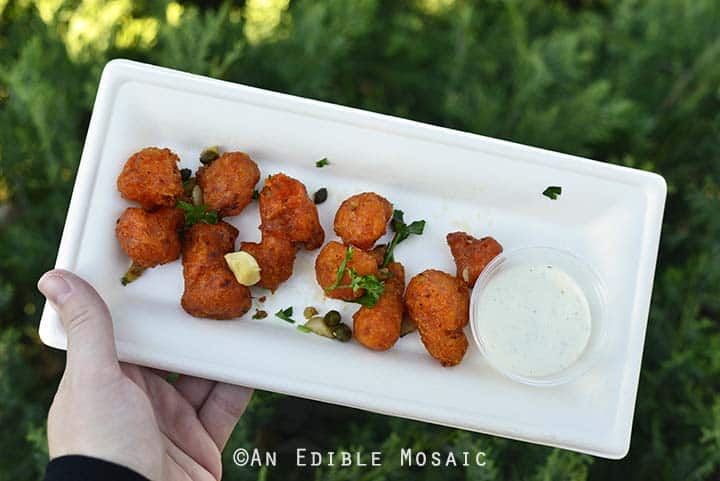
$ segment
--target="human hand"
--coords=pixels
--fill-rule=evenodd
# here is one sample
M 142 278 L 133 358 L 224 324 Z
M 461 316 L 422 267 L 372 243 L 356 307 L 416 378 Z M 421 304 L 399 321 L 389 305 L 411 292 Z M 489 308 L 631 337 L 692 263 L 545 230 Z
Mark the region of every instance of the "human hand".
M 221 452 L 252 394 L 252 389 L 183 376 L 173 384 L 168 383 L 160 371 L 119 362 L 115 346 L 112 321 L 106 304 L 88 283 L 68 271 L 54 270 L 45 274 L 38 283 L 38 287 L 56 309 L 67 334 L 68 345 L 66 367 L 48 416 L 48 445 L 51 458 L 72 454 L 90 456 L 123 465 L 154 481 L 211 481 L 221 479 Z

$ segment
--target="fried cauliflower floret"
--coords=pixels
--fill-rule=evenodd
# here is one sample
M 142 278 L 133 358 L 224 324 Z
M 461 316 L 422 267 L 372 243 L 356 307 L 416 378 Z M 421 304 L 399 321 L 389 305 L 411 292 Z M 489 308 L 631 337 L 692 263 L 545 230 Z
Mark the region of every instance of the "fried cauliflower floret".
M 192 226 L 186 233 L 183 240 L 183 272 L 185 287 L 181 302 L 182 308 L 192 316 L 222 320 L 241 316 L 251 308 L 251 298 L 249 289 L 238 283 L 224 260 L 224 254 L 233 251 L 238 232 L 234 227 L 224 222 L 213 224 L 198 223 Z
M 240 152 L 226 152 L 210 163 L 199 168 L 197 174 L 197 180 L 203 192 L 203 202 L 208 205 L 209 210 L 218 211 L 221 217 L 238 215 L 252 200 L 254 188 L 260 177 L 260 172 L 257 165 L 247 154 Z
M 130 207 L 123 212 L 116 224 L 116 234 L 121 248 L 137 265 L 148 268 L 167 263 L 179 258 L 181 250 L 179 231 L 185 222 L 183 212 L 173 207 L 165 207 L 153 212 L 148 212 L 140 208 Z
M 469 319 L 469 292 L 464 282 L 446 273 L 436 270 L 427 270 L 412 278 L 408 285 L 405 296 L 406 308 L 413 321 L 417 324 L 422 341 L 430 355 L 437 360 L 444 366 L 452 366 L 458 364 L 462 359 L 469 344 L 463 330 Z
M 372 350 L 383 351 L 390 349 L 400 337 L 404 308 L 403 294 L 405 289 L 405 274 L 402 264 L 395 262 L 388 265 L 391 276 L 385 282 L 383 294 L 373 307 L 361 307 L 353 316 L 353 326 L 354 336 L 359 343 Z
M 367 192 L 354 195 L 343 201 L 337 211 L 334 221 L 334 229 L 337 235 L 342 238 L 344 244 L 353 245 L 365 250 L 371 249 L 377 240 L 387 232 L 387 224 L 393 213 L 393 205 L 383 197 L 375 193 Z
M 169 149 L 165 148 L 148 147 L 133 154 L 126 162 L 117 180 L 117 188 L 123 198 L 137 202 L 142 205 L 144 209 L 150 210 L 165 206 L 174 206 L 177 198 L 183 194 L 181 175 L 178 167 L 179 157 Z
M 271 235 L 264 235 L 260 243 L 246 242 L 241 243 L 240 250 L 248 253 L 254 257 L 260 267 L 260 280 L 256 285 L 275 291 L 279 285 L 289 279 L 293 272 L 293 267 L 296 255 L 296 249 L 294 245 L 291 241 Z
M 264 235 L 271 235 L 304 245 L 305 249 L 312 250 L 320 247 L 324 240 L 324 232 L 319 221 L 317 208 L 308 195 L 305 187 L 301 182 L 282 173 L 277 173 L 268 178 L 259 196 L 259 205 L 261 221 L 260 228 Z
M 315 262 L 316 278 L 318 283 L 328 297 L 350 301 L 358 298 L 365 293 L 363 288 L 354 293 L 351 288 L 341 288 L 329 290 L 325 290 L 336 282 L 336 274 L 346 255 L 348 247 L 336 241 L 330 241 L 320 251 Z M 347 264 L 348 268 L 353 270 L 360 276 L 372 274 L 378 275 L 378 266 L 374 257 L 368 253 L 354 247 L 352 257 Z M 346 271 L 339 284 L 344 285 L 350 284 L 351 277 Z
M 463 232 L 455 232 L 447 235 L 447 242 L 454 258 L 457 270 L 456 276 L 467 284 L 472 289 L 479 275 L 489 262 L 503 251 L 503 247 L 493 237 L 485 237 L 478 239 Z

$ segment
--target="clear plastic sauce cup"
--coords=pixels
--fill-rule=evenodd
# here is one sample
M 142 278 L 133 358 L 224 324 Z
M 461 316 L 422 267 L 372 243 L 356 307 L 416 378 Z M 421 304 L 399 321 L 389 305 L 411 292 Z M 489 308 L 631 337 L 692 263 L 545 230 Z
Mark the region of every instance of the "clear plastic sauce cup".
M 511 379 L 530 385 L 549 386 L 570 382 L 589 370 L 597 360 L 605 341 L 606 329 L 604 288 L 601 279 L 585 261 L 565 251 L 543 247 L 528 247 L 500 254 L 483 271 L 478 278 L 471 294 L 470 322 L 474 340 L 489 363 L 497 370 Z

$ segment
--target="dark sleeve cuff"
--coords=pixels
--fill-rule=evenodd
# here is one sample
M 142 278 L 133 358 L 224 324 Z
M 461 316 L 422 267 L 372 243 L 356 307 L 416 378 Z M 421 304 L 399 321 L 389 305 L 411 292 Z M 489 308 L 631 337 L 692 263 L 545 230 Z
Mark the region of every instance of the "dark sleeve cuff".
M 150 481 L 145 477 L 130 469 L 114 463 L 95 458 L 76 455 L 68 455 L 59 457 L 51 460 L 46 469 L 45 481 Z

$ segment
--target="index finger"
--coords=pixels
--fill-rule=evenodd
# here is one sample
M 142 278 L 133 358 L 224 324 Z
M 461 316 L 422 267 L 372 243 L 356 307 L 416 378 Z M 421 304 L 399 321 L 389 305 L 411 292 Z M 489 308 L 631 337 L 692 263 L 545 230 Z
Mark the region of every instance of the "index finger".
M 218 383 L 211 390 L 198 413 L 198 418 L 221 452 L 240 417 L 245 410 L 252 396 L 253 390 L 247 387 Z

